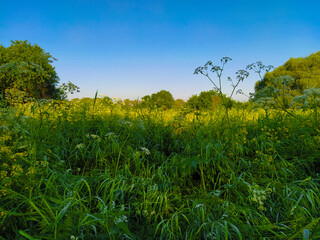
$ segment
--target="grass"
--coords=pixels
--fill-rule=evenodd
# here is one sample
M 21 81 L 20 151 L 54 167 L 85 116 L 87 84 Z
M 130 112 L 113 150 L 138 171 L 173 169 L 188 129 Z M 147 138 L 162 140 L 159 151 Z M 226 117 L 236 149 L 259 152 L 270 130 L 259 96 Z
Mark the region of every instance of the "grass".
M 230 126 L 223 121 L 224 111 L 219 109 L 211 112 L 192 113 L 184 114 L 176 110 L 123 109 L 120 105 L 105 105 L 99 98 L 92 102 L 37 102 L 1 109 L 0 118 L 0 212 L 0 239 L 199 239 L 318 239 L 320 235 L 320 192 L 319 188 L 320 154 L 320 135 L 312 126 L 312 113 L 298 112 L 299 120 L 282 111 L 274 111 L 266 117 L 263 111 L 233 109 L 229 111 Z M 301 119 L 307 123 L 302 125 Z

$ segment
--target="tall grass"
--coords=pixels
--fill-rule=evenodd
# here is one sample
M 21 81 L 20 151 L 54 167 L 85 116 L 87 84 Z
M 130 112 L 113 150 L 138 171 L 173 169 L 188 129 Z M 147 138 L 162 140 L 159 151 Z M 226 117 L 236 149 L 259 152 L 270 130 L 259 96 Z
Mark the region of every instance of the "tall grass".
M 248 110 L 229 110 L 228 132 L 221 123 L 225 110 L 218 109 L 213 112 L 203 112 L 199 115 L 185 114 L 175 111 L 121 109 L 118 105 L 106 106 L 101 99 L 97 98 L 95 104 L 82 102 L 40 102 L 21 105 L 14 108 L 1 109 L 0 122 L 0 182 L 0 235 L 2 239 L 304 239 L 317 239 L 320 235 L 320 198 L 319 181 L 320 137 L 310 124 L 303 124 L 295 118 L 281 111 L 271 112 L 267 118 L 263 112 Z M 295 112 L 307 123 L 313 121 L 312 114 Z

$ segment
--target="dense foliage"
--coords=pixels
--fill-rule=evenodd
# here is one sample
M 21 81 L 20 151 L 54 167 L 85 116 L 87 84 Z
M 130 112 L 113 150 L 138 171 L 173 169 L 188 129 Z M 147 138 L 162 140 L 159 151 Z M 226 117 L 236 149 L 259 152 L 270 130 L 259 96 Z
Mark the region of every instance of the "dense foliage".
M 290 76 L 293 80 L 288 86 L 291 95 L 294 96 L 302 94 L 305 89 L 312 88 L 320 88 L 320 77 L 319 79 L 320 71 L 320 50 L 319 52 L 312 54 L 308 57 L 290 58 L 286 63 L 270 72 L 266 73 L 261 81 L 258 81 L 255 86 L 256 93 L 266 87 L 271 86 L 277 87 L 274 80 L 282 76 Z
M 198 95 L 194 95 L 190 97 L 186 103 L 186 107 L 191 109 L 202 110 L 213 110 L 220 106 L 221 104 L 221 99 L 217 92 L 213 90 L 209 90 L 211 91 L 203 91 Z
M 175 101 L 172 95 L 169 91 L 163 90 L 160 91 L 156 93 L 154 93 L 150 96 L 151 95 L 147 95 L 143 97 L 142 98 L 142 106 L 152 108 L 160 108 L 171 109 L 174 105 Z
M 22 102 L 30 98 L 39 99 L 63 99 L 67 97 L 67 93 L 72 93 L 79 90 L 79 88 L 71 82 L 65 83 L 58 87 L 59 78 L 52 64 L 56 59 L 49 53 L 44 51 L 41 47 L 36 44 L 32 45 L 27 41 L 12 41 L 11 45 L 7 48 L 1 45 L 0 46 L 0 95 L 5 97 L 9 103 Z
M 55 98 L 58 94 L 57 85 L 59 81 L 55 68 L 50 64 L 55 60 L 51 55 L 36 44 L 32 45 L 27 41 L 12 41 L 12 44 L 6 48 L 2 46 L 0 48 L 0 92 L 3 94 L 13 89 L 21 91 L 25 93 L 30 97 L 37 98 Z

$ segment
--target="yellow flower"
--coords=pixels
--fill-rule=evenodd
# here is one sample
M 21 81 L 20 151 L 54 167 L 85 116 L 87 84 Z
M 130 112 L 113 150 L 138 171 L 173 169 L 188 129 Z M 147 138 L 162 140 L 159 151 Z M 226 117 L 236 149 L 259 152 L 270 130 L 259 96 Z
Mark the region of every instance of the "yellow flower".
M 7 176 L 8 172 L 4 170 L 3 169 L 0 173 L 0 178 L 4 180 Z
M 5 168 L 8 168 L 10 166 L 6 163 L 4 163 L 1 165 Z
M 13 176 L 17 176 L 21 174 L 22 172 L 23 174 L 23 171 L 22 167 L 18 164 L 14 164 L 12 167 L 11 175 Z

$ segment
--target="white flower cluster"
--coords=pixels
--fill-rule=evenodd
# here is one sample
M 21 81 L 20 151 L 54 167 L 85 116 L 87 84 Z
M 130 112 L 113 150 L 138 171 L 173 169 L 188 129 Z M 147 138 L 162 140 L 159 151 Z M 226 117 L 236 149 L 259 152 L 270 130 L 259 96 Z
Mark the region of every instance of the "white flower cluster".
M 113 200 L 111 203 L 111 209 L 115 209 L 115 202 Z
M 198 204 L 194 207 L 197 208 L 201 208 L 199 207 L 203 208 L 204 206 L 204 204 Z
M 122 125 L 126 125 L 130 127 L 134 126 L 133 125 L 133 123 L 129 121 L 123 119 L 119 119 L 118 122 L 119 123 Z
M 150 151 L 145 147 L 141 147 L 142 152 L 147 155 L 150 155 Z
M 75 149 L 81 149 L 85 147 L 85 144 L 83 143 L 79 143 L 81 144 L 76 145 Z
M 116 217 L 114 218 L 114 222 L 116 225 L 122 222 L 128 222 L 127 217 L 128 216 L 122 215 L 118 217 Z
M 93 134 L 86 134 L 87 139 L 88 138 L 91 138 L 99 142 L 101 141 L 101 140 L 100 136 Z
M 259 205 L 258 209 L 261 210 L 265 210 L 264 204 L 264 200 L 268 199 L 267 198 L 267 192 L 265 190 L 261 190 L 259 186 L 255 184 L 256 185 L 253 185 L 249 186 L 249 190 L 251 194 L 252 197 L 251 198 L 252 201 L 258 203 Z M 268 191 L 270 191 L 272 190 L 268 188 Z
M 157 214 L 155 213 L 157 212 L 153 211 L 149 212 L 148 210 L 144 209 L 142 212 L 143 217 L 144 217 L 149 221 L 150 221 L 152 216 Z M 140 214 L 140 210 L 139 213 L 137 214 Z

